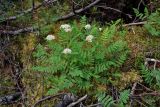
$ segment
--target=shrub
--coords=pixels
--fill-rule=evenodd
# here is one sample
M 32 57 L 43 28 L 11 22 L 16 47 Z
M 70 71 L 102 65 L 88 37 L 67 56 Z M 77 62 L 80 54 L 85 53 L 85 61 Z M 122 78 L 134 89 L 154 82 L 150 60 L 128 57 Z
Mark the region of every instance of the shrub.
M 119 20 L 109 26 L 102 31 L 99 28 L 97 24 L 90 25 L 86 23 L 86 19 L 84 16 L 80 22 L 81 23 L 73 22 L 71 25 L 67 24 L 61 25 L 58 33 L 53 35 L 46 36 L 46 46 L 39 44 L 34 55 L 37 60 L 37 65 L 32 68 L 36 71 L 45 72 L 51 74 L 46 77 L 48 81 L 48 85 L 49 84 L 53 85 L 49 91 L 50 94 L 56 93 L 60 91 L 64 91 L 79 92 L 85 92 L 92 89 L 97 90 L 97 84 L 105 85 L 105 84 L 109 83 L 110 77 L 116 73 L 119 67 L 123 64 L 126 59 L 128 53 L 128 49 L 124 40 L 124 36 L 115 36 L 117 31 L 116 26 L 119 22 Z

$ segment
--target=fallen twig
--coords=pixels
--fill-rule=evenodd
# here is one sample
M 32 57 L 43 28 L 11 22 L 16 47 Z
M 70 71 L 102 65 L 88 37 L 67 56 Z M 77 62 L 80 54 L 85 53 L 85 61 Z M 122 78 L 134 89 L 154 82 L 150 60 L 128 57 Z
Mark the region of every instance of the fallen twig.
M 101 1 L 102 0 L 95 0 L 95 1 L 91 3 L 85 7 L 74 11 L 75 12 L 70 12 L 69 14 L 62 16 L 56 20 L 58 21 L 62 20 L 67 19 L 75 15 L 75 13 L 78 14 L 92 7 L 97 4 L 97 3 Z
M 35 103 L 32 107 L 36 107 L 39 103 L 43 102 L 43 101 L 51 99 L 62 95 L 66 95 L 63 93 L 62 93 L 55 95 L 51 96 L 47 96 L 47 97 L 41 99 Z
M 134 95 L 137 84 L 137 83 L 136 81 L 133 85 L 130 95 L 131 96 L 133 96 Z M 134 101 L 132 97 L 130 103 L 130 107 L 132 107 L 133 101 Z
M 144 107 L 148 107 L 146 105 L 139 101 L 135 99 L 135 101 L 144 106 Z
M 84 107 L 97 107 L 103 104 L 99 103 L 96 103 L 98 104 L 94 104 L 86 106 Z
M 133 95 L 134 95 L 137 84 L 137 83 L 136 81 L 133 85 L 132 89 L 130 94 Z
M 127 16 L 127 17 L 132 18 L 132 15 L 125 13 L 122 11 L 118 9 L 106 6 L 98 6 L 96 7 L 102 8 L 107 10 L 111 10 L 115 11 L 119 13 L 121 13 Z
M 149 93 L 144 93 L 137 95 L 132 95 L 135 97 L 141 97 L 149 95 L 154 96 L 160 96 L 160 93 L 156 91 Z
M 1 30 L 0 31 L 0 36 L 1 34 L 8 35 L 15 35 L 26 32 L 32 32 L 36 30 L 38 28 L 34 27 L 36 28 L 32 27 L 26 27 L 28 28 L 24 28 L 13 31 Z
M 142 25 L 146 24 L 148 22 L 144 21 L 143 22 L 131 23 L 126 24 L 122 25 L 124 27 L 129 26 Z
M 82 97 L 75 102 L 72 103 L 67 106 L 68 107 L 72 107 L 81 102 L 87 98 L 87 95 L 86 95 Z
M 5 86 L 0 86 L 0 90 L 15 90 L 19 88 Z
M 157 64 L 160 64 L 160 60 L 158 60 L 151 58 L 146 58 L 145 61 L 145 65 L 148 69 L 150 65 L 151 66 L 150 64 L 149 66 L 149 62 L 153 62 L 154 63 L 153 68 L 155 71 Z
M 112 96 L 114 100 L 118 101 L 119 97 L 118 92 L 116 88 L 117 87 L 111 86 L 111 90 Z
M 160 60 L 158 60 L 151 58 L 147 58 L 144 60 L 149 61 L 160 62 Z
M 146 90 L 152 92 L 153 92 L 153 90 L 147 87 L 140 83 L 136 83 L 141 86 Z
M 41 4 L 33 8 L 33 7 L 28 9 L 17 15 L 6 18 L 5 18 L 1 20 L 0 19 L 0 23 L 8 21 L 17 19 L 19 17 L 31 12 L 36 10 L 43 6 L 50 4 L 58 0 L 44 0 Z

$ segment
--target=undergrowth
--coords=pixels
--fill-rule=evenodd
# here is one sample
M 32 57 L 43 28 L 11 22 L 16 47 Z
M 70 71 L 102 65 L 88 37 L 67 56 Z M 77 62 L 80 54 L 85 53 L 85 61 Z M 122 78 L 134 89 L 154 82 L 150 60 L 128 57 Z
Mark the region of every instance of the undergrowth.
M 71 25 L 67 24 L 62 25 L 59 29 L 58 33 L 47 36 L 46 44 L 39 44 L 34 55 L 37 60 L 37 64 L 32 68 L 36 71 L 42 72 L 48 74 L 46 78 L 46 83 L 51 86 L 47 94 L 53 94 L 57 93 L 61 91 L 66 91 L 76 93 L 80 93 L 78 92 L 84 93 L 88 92 L 92 90 L 92 92 L 96 92 L 99 90 L 98 85 L 106 85 L 112 83 L 116 79 L 120 78 L 120 74 L 119 67 L 123 64 L 127 57 L 128 51 L 127 45 L 124 40 L 124 36 L 115 35 L 117 31 L 116 27 L 120 20 L 113 23 L 102 30 L 98 25 L 93 23 L 92 25 L 88 24 L 85 17 L 83 17 L 80 22 L 81 23 L 73 22 Z
M 143 79 L 144 77 L 145 84 L 146 82 L 149 86 L 154 88 L 160 90 L 160 69 L 151 70 L 146 68 L 145 66 L 141 66 L 141 72 Z
M 144 28 L 146 28 L 146 29 L 149 33 L 150 35 L 160 37 L 160 9 L 158 9 L 154 12 L 150 13 L 146 7 L 144 10 L 144 13 L 140 13 L 137 9 L 134 9 L 134 11 L 137 17 L 143 21 L 147 20 L 146 21 L 145 25 L 144 23 Z
M 118 101 L 114 100 L 112 96 L 108 95 L 104 94 L 106 93 L 101 93 L 97 94 L 98 100 L 104 107 L 118 107 L 116 106 L 121 107 L 126 107 L 126 105 L 129 99 L 130 94 L 130 90 L 125 90 L 119 93 L 121 94 L 119 94 L 118 98 L 119 96 Z

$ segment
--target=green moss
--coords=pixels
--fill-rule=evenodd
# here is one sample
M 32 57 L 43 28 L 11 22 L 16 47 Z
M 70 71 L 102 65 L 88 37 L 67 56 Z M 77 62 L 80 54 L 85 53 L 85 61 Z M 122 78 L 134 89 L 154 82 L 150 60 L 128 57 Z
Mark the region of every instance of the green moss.
M 134 26 L 132 27 L 128 27 L 128 29 L 130 29 L 127 34 L 126 36 L 126 40 L 128 43 L 128 45 L 131 51 L 130 55 L 130 59 L 129 57 L 128 61 L 131 61 L 133 65 L 132 67 L 138 69 L 140 63 L 144 63 L 144 58 L 147 57 L 155 58 L 159 59 L 160 57 L 160 38 L 156 37 L 154 37 L 150 36 L 144 28 L 139 26 Z

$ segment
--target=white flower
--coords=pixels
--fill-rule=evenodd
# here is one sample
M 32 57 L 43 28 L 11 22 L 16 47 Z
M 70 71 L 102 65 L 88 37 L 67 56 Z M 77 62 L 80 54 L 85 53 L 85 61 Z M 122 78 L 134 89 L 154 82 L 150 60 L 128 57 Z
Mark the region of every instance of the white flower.
M 49 34 L 46 38 L 46 40 L 54 40 L 55 38 L 55 36 L 50 34 L 50 36 Z
M 91 25 L 90 24 L 86 24 L 88 25 L 85 25 L 85 29 L 87 30 L 91 29 Z
M 95 37 L 92 35 L 88 35 L 86 38 L 87 43 L 88 42 L 92 42 L 92 39 Z
M 62 29 L 70 28 L 72 27 L 68 24 L 64 24 L 59 27 Z
M 60 26 L 60 29 L 64 29 L 65 32 L 71 32 L 72 30 L 71 26 L 68 24 L 64 24 Z
M 73 30 L 71 28 L 67 28 L 63 30 L 66 32 L 71 32 Z
M 102 28 L 99 28 L 99 31 L 102 31 Z
M 68 48 L 65 48 L 62 53 L 67 54 L 71 54 L 72 50 Z

